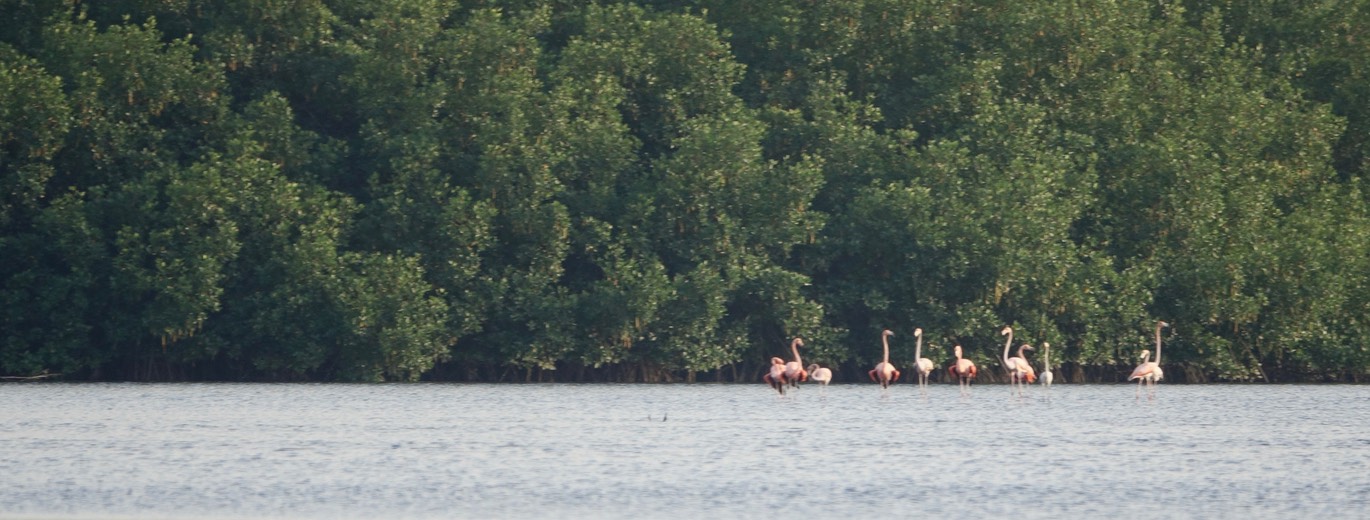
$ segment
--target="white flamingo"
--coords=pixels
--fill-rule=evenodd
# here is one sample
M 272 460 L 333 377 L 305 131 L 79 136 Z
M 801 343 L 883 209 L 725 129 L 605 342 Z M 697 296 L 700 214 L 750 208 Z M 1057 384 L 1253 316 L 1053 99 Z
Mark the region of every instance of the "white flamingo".
M 1007 325 L 1000 334 L 1007 336 L 1002 359 L 1010 380 L 1012 394 L 1019 395 L 1024 395 L 1024 382 L 1030 383 L 1036 380 L 1035 372 L 1025 358 L 1022 351 L 1033 348 L 1029 345 L 1020 346 L 1019 356 L 1009 358 L 1009 353 L 1013 337 L 1013 329 Z
M 919 380 L 920 393 L 926 394 L 929 375 L 934 369 L 934 363 L 929 359 L 921 356 L 923 330 L 917 327 L 914 332 L 916 340 L 915 367 Z
M 832 372 L 829 368 L 823 367 L 817 364 L 810 364 L 807 368 L 810 379 L 811 379 L 820 383 L 822 391 L 825 393 L 826 387 L 831 381 L 833 376 Z
M 1049 389 L 1052 384 L 1054 377 L 1051 370 L 1050 357 L 1050 342 L 1043 342 L 1044 356 L 1044 369 L 1041 378 L 1042 384 Z
M 1150 350 L 1143 350 L 1140 355 L 1141 361 L 1128 378 L 1128 381 L 1137 380 L 1138 384 L 1135 396 L 1139 401 L 1142 391 L 1142 387 L 1147 384 L 1152 378 L 1153 374 L 1152 372 L 1154 363 L 1147 362 L 1150 356 Z M 1150 392 L 1148 388 L 1148 396 Z
M 1156 383 L 1163 379 L 1164 375 L 1160 365 L 1161 361 L 1161 329 L 1169 326 L 1168 322 L 1158 321 L 1155 329 L 1156 361 L 1148 363 L 1149 352 L 1144 351 L 1143 362 L 1135 368 L 1128 380 L 1139 379 L 1137 397 L 1140 398 L 1140 392 L 1143 384 L 1147 386 L 1148 398 L 1154 398 L 1155 394 Z

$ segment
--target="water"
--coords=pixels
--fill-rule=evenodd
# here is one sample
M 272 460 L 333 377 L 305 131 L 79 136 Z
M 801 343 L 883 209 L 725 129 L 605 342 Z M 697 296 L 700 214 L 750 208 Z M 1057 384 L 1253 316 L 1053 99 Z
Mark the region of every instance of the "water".
M 1160 385 L 1156 401 L 1137 401 L 1128 385 L 1062 385 L 1015 400 L 1004 385 L 978 385 L 970 398 L 960 398 L 954 385 L 934 385 L 923 399 L 914 386 L 901 383 L 884 396 L 874 384 L 805 387 L 783 400 L 761 385 L 530 385 L 0 384 L 0 518 L 698 518 L 755 518 L 777 514 L 834 517 L 966 514 L 976 517 L 1044 517 L 1165 516 L 1174 518 L 1367 517 L 1370 506 L 1370 387 Z

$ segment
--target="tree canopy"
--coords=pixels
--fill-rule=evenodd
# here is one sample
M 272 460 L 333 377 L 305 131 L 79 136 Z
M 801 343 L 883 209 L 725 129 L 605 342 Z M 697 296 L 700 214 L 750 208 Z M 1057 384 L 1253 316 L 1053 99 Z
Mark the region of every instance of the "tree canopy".
M 400 380 L 751 381 L 797 337 L 805 338 L 804 356 L 854 378 L 880 357 L 880 330 L 894 329 L 892 358 L 912 361 L 912 329 L 926 330 L 925 355 L 944 363 L 958 343 L 977 363 L 996 365 L 999 328 L 1012 324 L 1023 343 L 1051 342 L 1067 380 L 1117 380 L 1149 345 L 1156 320 L 1166 320 L 1166 373 L 1183 381 L 1359 381 L 1370 374 L 1370 194 L 1370 3 L 1344 2 L 1084 0 L 1044 3 L 983 0 L 504 2 L 444 0 L 208 0 L 75 2 L 0 0 L 0 375 L 133 380 L 377 381 Z

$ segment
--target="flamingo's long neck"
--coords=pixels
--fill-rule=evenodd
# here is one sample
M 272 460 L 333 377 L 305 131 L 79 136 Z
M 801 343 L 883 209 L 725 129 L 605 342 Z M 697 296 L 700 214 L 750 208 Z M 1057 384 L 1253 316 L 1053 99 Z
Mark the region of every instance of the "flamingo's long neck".
M 800 343 L 800 341 L 797 337 L 792 343 L 792 351 L 795 358 L 795 362 L 802 366 L 802 361 L 797 347 Z
M 1161 362 L 1161 330 L 1162 326 L 1159 322 L 1156 327 L 1155 335 L 1156 347 L 1156 363 L 1159 365 Z
M 1011 328 L 1007 330 L 1007 338 L 1004 349 L 1003 354 L 1003 361 L 1006 365 L 1010 365 L 1009 357 L 1009 353 L 1011 345 L 1013 338 L 1013 332 Z
M 916 338 L 916 345 L 915 362 L 922 358 L 921 353 L 922 334 L 918 334 Z
M 883 350 L 884 354 L 883 361 L 885 364 L 889 364 L 889 357 L 888 334 L 882 334 L 882 338 Z
M 1044 364 L 1047 370 L 1050 371 L 1050 359 L 1049 355 L 1050 351 L 1050 347 L 1048 343 L 1044 348 Z

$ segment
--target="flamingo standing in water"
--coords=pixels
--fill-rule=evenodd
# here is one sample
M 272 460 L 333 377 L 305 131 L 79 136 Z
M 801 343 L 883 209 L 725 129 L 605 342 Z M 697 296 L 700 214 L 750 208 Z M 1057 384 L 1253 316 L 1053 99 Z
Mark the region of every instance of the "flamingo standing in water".
M 1140 392 L 1143 384 L 1147 385 L 1149 398 L 1155 398 L 1155 384 L 1163 378 L 1163 371 L 1160 366 L 1161 358 L 1161 329 L 1170 325 L 1163 321 L 1158 321 L 1155 330 L 1156 362 L 1148 362 L 1149 352 L 1144 351 L 1142 363 L 1135 368 L 1128 380 L 1139 379 L 1137 397 L 1140 398 Z
M 767 374 L 763 376 L 763 380 L 783 397 L 785 392 L 785 364 L 784 360 L 778 357 L 773 357 L 771 361 L 771 365 Z
M 1015 357 L 1019 374 L 1019 391 L 1025 393 L 1031 383 L 1035 383 L 1038 379 L 1035 368 L 1031 364 L 1026 358 L 1026 351 L 1031 350 L 1035 350 L 1035 348 L 1029 344 L 1022 344 L 1019 349 L 1018 356 Z
M 971 360 L 963 358 L 963 351 L 961 345 L 955 345 L 954 349 L 954 353 L 956 360 L 954 364 L 947 368 L 950 375 L 957 378 L 961 395 L 964 396 L 968 395 L 969 386 L 971 382 L 977 375 L 977 369 L 975 364 Z
M 874 381 L 879 382 L 883 390 L 887 390 L 889 386 L 899 378 L 900 372 L 889 361 L 889 352 L 888 337 L 895 333 L 887 329 L 882 332 L 882 340 L 884 351 L 883 361 L 867 374 Z
M 785 379 L 791 387 L 797 388 L 800 382 L 808 381 L 810 375 L 803 365 L 798 349 L 799 346 L 803 346 L 803 342 L 801 338 L 796 337 L 792 342 L 791 346 L 794 357 L 794 361 L 785 363 Z
M 1019 355 L 1015 357 L 1008 357 L 1013 337 L 1013 329 L 1007 326 L 1001 331 L 1001 335 L 1007 335 L 1007 340 L 1004 348 L 1003 359 L 1004 365 L 1009 374 L 1012 394 L 1023 395 L 1024 391 L 1024 382 L 1029 383 L 1036 381 L 1035 371 L 1024 357 L 1023 351 L 1033 349 L 1030 345 L 1025 344 L 1020 346 Z
M 919 380 L 919 384 L 920 392 L 926 395 L 926 391 L 928 382 L 928 378 L 934 367 L 933 363 L 930 359 L 921 357 L 922 336 L 923 332 L 921 328 L 916 328 L 914 332 L 916 340 L 915 367 Z
M 825 393 L 827 385 L 831 382 L 833 374 L 831 370 L 825 367 L 821 367 L 817 364 L 810 364 L 807 369 L 811 379 L 820 383 L 822 391 Z
M 1053 381 L 1054 377 L 1051 370 L 1050 359 L 1050 346 L 1049 342 L 1043 342 L 1044 356 L 1044 370 L 1041 376 L 1042 384 L 1049 389 Z
M 1127 381 L 1138 380 L 1138 384 L 1136 393 L 1136 397 L 1139 401 L 1143 385 L 1147 383 L 1152 377 L 1151 366 L 1154 363 L 1149 363 L 1150 350 L 1143 350 L 1140 355 L 1141 361 L 1129 377 Z

